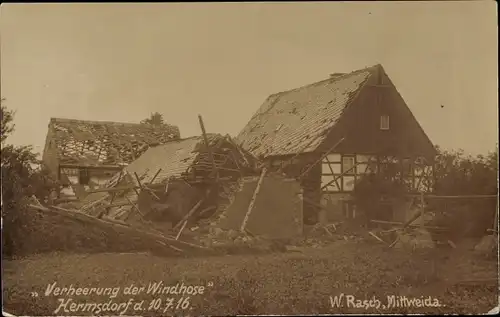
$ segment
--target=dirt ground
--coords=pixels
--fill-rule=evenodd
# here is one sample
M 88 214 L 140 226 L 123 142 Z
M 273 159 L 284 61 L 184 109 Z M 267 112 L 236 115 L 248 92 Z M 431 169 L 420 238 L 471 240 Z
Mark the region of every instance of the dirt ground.
M 57 286 L 90 287 L 120 287 L 119 294 L 111 299 L 115 303 L 133 301 L 124 311 L 110 305 L 101 312 L 94 311 L 94 315 L 116 315 L 120 314 L 149 316 L 174 315 L 294 314 L 379 313 L 485 313 L 498 304 L 498 284 L 481 282 L 484 277 L 497 276 L 497 262 L 485 259 L 453 249 L 425 251 L 395 250 L 376 243 L 348 241 L 338 241 L 322 248 L 301 248 L 293 252 L 259 255 L 237 255 L 185 258 L 166 258 L 143 253 L 107 253 L 85 254 L 53 253 L 3 261 L 3 281 L 4 311 L 16 315 L 54 315 L 61 303 L 58 298 L 73 298 L 74 303 L 108 303 L 111 297 L 106 295 L 68 296 L 44 295 L 49 285 L 57 281 Z M 204 286 L 203 294 L 178 295 L 166 294 L 147 294 L 148 284 L 162 281 L 165 286 L 178 284 Z M 388 307 L 388 296 L 401 296 L 422 298 L 434 303 L 438 300 L 440 307 L 417 307 L 415 300 L 412 307 Z M 358 302 L 343 302 L 342 307 L 332 307 L 332 299 L 342 294 L 355 296 L 356 300 L 380 300 L 381 306 L 358 308 L 352 306 Z M 58 310 L 57 315 L 92 315 L 83 305 L 71 311 Z M 138 295 L 124 293 L 131 284 L 146 288 Z M 458 283 L 468 279 L 468 285 Z M 134 306 L 144 300 L 142 307 Z M 366 301 L 367 306 L 377 301 Z M 106 312 L 108 308 L 116 311 Z

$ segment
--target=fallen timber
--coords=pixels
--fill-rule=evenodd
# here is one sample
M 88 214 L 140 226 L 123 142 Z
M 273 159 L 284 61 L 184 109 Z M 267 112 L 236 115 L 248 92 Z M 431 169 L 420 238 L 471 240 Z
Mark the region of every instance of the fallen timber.
M 43 207 L 45 206 L 27 205 L 31 208 L 38 211 L 51 214 L 55 214 L 67 217 L 80 222 L 89 223 L 101 227 L 101 228 L 137 237 L 149 242 L 151 242 L 152 246 L 158 247 L 158 245 L 165 246 L 175 250 L 181 250 L 186 253 L 197 254 L 211 254 L 213 250 L 207 247 L 175 239 L 175 237 L 170 237 L 157 233 L 151 232 L 130 226 L 130 225 L 104 218 L 105 219 L 100 219 L 75 210 L 71 210 L 53 206 Z

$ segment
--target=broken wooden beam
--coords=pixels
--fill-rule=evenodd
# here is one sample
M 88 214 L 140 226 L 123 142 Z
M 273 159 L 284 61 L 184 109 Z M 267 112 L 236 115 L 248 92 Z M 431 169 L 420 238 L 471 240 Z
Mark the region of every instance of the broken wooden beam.
M 116 184 L 119 185 L 119 183 L 121 180 L 123 174 L 123 170 L 121 170 L 118 177 Z M 117 192 L 113 192 L 111 199 L 109 204 L 112 204 L 115 198 Z
M 205 200 L 205 198 L 203 198 L 195 205 L 193 207 L 174 227 L 173 230 L 175 230 L 185 221 L 198 209 Z
M 176 236 L 175 239 L 176 240 L 178 240 L 184 229 L 187 224 L 188 220 L 186 219 L 183 223 L 183 224 L 179 230 L 179 231 Z
M 350 172 L 354 170 L 358 165 L 363 164 L 362 162 L 358 162 L 350 168 L 345 171 L 339 175 L 336 175 L 333 180 L 330 181 L 326 184 L 322 186 L 320 190 L 322 191 L 329 186 L 335 182 L 336 182 L 340 179 L 345 175 Z
M 384 232 L 389 232 L 403 229 L 405 224 L 401 222 L 388 221 L 378 220 L 370 220 L 370 222 L 383 224 L 398 225 L 402 226 L 403 227 L 395 228 L 386 231 Z M 416 227 L 418 226 L 423 228 L 441 230 L 449 230 L 448 228 L 435 226 L 425 226 L 427 225 L 422 226 L 421 224 L 413 224 L 409 223 L 411 224 L 405 225 L 408 226 Z M 420 214 L 417 215 L 420 216 Z
M 119 187 L 103 188 L 96 189 L 85 192 L 89 194 L 91 193 L 108 192 L 108 193 L 112 192 L 121 191 L 125 191 L 139 188 L 139 187 L 134 185 L 130 185 L 130 186 Z
M 142 218 L 144 217 L 143 213 L 140 210 L 129 198 L 130 197 L 125 196 L 126 200 L 128 201 L 139 214 Z
M 135 172 L 134 171 L 134 175 L 137 181 L 140 188 L 141 189 L 143 189 L 143 187 L 139 177 L 137 173 Z
M 209 143 L 208 137 L 207 137 L 203 121 L 201 115 L 198 115 L 200 125 L 202 132 L 202 134 L 207 150 L 209 156 L 211 161 L 213 170 L 211 171 L 216 175 L 216 179 L 218 178 L 218 174 L 217 167 L 215 162 L 213 153 Z
M 399 240 L 400 240 L 400 236 L 398 235 L 394 241 L 389 245 L 389 249 L 390 248 L 394 247 Z
M 498 195 L 431 195 L 433 194 L 425 195 L 424 193 L 424 198 L 435 199 L 470 199 L 491 198 L 498 198 Z M 420 193 L 418 194 L 408 194 L 405 196 L 412 197 L 417 197 L 421 195 Z
M 252 211 L 258 194 L 265 175 L 268 169 L 264 168 L 263 168 L 258 182 L 256 188 L 254 192 L 246 213 L 241 225 L 240 230 L 242 232 L 244 232 L 247 223 L 250 215 Z
M 83 168 L 92 169 L 110 170 L 114 170 L 118 171 L 123 169 L 123 166 L 115 165 L 97 165 L 81 164 L 83 165 L 77 164 L 73 164 L 63 163 L 58 165 L 60 168 L 75 169 Z
M 153 184 L 154 181 L 162 170 L 162 168 L 159 168 L 159 169 L 155 174 L 149 183 L 149 184 Z
M 312 164 L 303 172 L 301 174 L 298 178 L 298 179 L 302 179 L 311 169 L 319 163 L 327 156 L 339 145 L 343 142 L 345 138 L 342 138 L 337 142 L 317 160 Z
M 69 218 L 99 225 L 102 227 L 113 228 L 138 236 L 140 236 L 149 239 L 159 240 L 168 245 L 173 245 L 193 248 L 198 249 L 210 250 L 210 248 L 203 246 L 179 240 L 143 230 L 126 225 L 123 225 L 118 222 L 114 223 L 103 219 L 98 219 L 95 217 L 79 212 L 65 212 L 57 210 L 52 208 L 42 207 L 34 205 L 27 205 L 31 208 L 40 211 L 44 212 L 48 212 L 68 217 Z
M 373 232 L 369 231 L 368 233 L 376 239 L 381 242 L 385 244 L 386 242 L 380 238 L 375 234 Z
M 144 189 L 148 191 L 148 193 L 152 195 L 157 201 L 160 201 L 160 198 L 153 192 L 155 191 L 147 187 L 144 187 Z

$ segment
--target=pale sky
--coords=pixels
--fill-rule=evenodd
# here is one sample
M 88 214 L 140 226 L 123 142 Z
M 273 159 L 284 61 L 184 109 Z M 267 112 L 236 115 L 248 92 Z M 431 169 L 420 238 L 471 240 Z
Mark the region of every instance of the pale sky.
M 42 4 L 2 4 L 0 13 L 1 41 L 1 95 L 9 108 L 16 110 L 16 131 L 8 141 L 21 145 L 33 144 L 38 152 L 42 151 L 50 117 L 127 122 L 138 122 L 156 111 L 162 113 L 167 122 L 179 126 L 182 138 L 201 134 L 197 114 L 202 114 L 207 132 L 237 134 L 269 95 L 325 79 L 333 72 L 347 72 L 381 63 L 433 143 L 448 149 L 462 148 L 473 155 L 494 149 L 498 133 L 498 67 L 496 1 L 446 2 L 403 2 L 244 3 Z

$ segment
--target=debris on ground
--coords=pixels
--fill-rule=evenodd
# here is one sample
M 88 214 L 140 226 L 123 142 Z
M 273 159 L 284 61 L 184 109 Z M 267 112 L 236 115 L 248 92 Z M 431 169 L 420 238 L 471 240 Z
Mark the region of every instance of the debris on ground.
M 435 248 L 435 244 L 433 240 L 432 236 L 426 229 L 422 228 L 417 228 L 410 231 L 408 230 L 403 231 L 399 231 L 398 234 L 397 241 L 394 246 L 396 248 L 403 248 L 420 249 Z
M 485 235 L 480 241 L 474 248 L 476 252 L 488 255 L 491 254 L 496 255 L 497 248 L 498 244 L 498 236 L 492 235 Z

